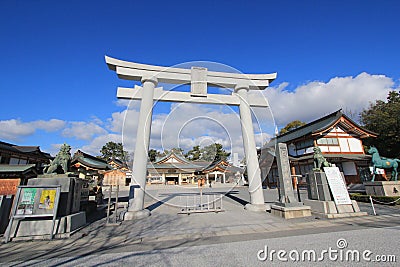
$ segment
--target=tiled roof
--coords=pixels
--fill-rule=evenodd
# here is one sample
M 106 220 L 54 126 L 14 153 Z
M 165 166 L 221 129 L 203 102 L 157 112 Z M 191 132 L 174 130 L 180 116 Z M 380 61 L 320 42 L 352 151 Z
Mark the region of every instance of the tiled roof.
M 13 172 L 24 172 L 32 168 L 35 169 L 35 164 L 19 165 L 11 165 L 1 164 L 0 167 L 0 173 Z
M 179 163 L 165 163 L 159 164 L 149 163 L 147 164 L 147 168 L 158 169 L 203 169 L 209 165 L 209 163 L 207 163 L 207 165 L 202 164 L 198 164 L 193 162 L 194 163 L 183 163 L 185 164 Z
M 28 154 L 37 156 L 39 155 L 45 158 L 51 159 L 52 158 L 50 154 L 41 151 L 39 146 L 20 146 L 0 141 L 0 150 L 3 150 L 16 153 Z
M 244 171 L 244 169 L 231 165 L 225 161 L 224 160 L 220 160 L 218 161 L 217 161 L 212 164 L 204 169 L 203 171 L 208 172 L 213 170 L 214 169 L 219 168 L 225 171 L 232 172 L 237 173 L 235 172 L 243 173 Z
M 112 169 L 112 165 L 111 167 L 106 161 L 95 157 L 82 151 L 78 150 L 74 155 L 71 161 L 71 165 L 76 164 L 74 163 L 79 162 L 82 164 L 92 168 L 99 169 L 103 170 Z
M 182 155 L 178 155 L 180 154 L 173 152 L 171 152 L 165 156 L 161 158 L 156 160 L 154 163 L 155 164 L 161 163 L 166 161 L 170 158 L 176 158 L 177 160 L 182 162 L 183 163 L 191 163 Z
M 304 136 L 310 135 L 322 132 L 328 129 L 333 126 L 340 121 L 341 117 L 345 119 L 342 121 L 347 121 L 347 124 L 343 123 L 345 127 L 348 124 L 352 124 L 348 126 L 349 130 L 353 131 L 357 134 L 362 135 L 360 134 L 365 133 L 376 138 L 377 134 L 362 127 L 348 117 L 342 113 L 342 109 L 337 111 L 332 113 L 328 115 L 317 120 L 311 122 L 303 126 L 276 137 L 276 141 L 282 143 L 286 143 Z

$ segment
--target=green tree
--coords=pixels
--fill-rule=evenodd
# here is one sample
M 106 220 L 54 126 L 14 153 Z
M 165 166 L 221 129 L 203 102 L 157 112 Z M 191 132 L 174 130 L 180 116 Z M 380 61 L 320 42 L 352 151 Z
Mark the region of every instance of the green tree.
M 367 138 L 364 143 L 367 145 L 373 145 L 377 147 L 381 155 L 388 157 L 400 157 L 400 93 L 396 91 L 390 91 L 386 101 L 378 100 L 374 103 L 371 103 L 368 109 L 363 110 L 360 115 L 361 121 L 365 128 L 379 134 L 377 138 Z
M 114 159 L 117 159 L 123 161 L 121 162 L 125 162 L 129 161 L 129 159 L 128 152 L 124 150 L 123 145 L 122 143 L 116 143 L 112 141 L 108 142 L 101 148 L 100 153 L 103 154 L 99 157 L 107 161 Z
M 159 151 L 154 149 L 150 149 L 148 153 L 148 156 L 151 162 L 156 161 L 157 158 L 163 157 L 169 154 L 170 153 L 174 153 L 179 155 L 184 153 L 184 150 L 180 148 L 173 148 L 170 150 L 166 149 L 162 152 Z
M 207 161 L 213 161 L 226 160 L 230 155 L 230 153 L 224 150 L 222 145 L 218 143 L 214 143 L 205 147 L 200 150 L 201 151 L 201 155 L 200 159 Z
M 148 156 L 151 162 L 155 162 L 156 160 L 156 159 L 160 153 L 158 151 L 154 149 L 150 149 L 148 152 Z
M 185 154 L 185 157 L 190 160 L 196 160 L 200 159 L 201 154 L 200 147 L 198 144 L 197 146 L 195 146 Z
M 294 121 L 288 123 L 285 127 L 280 130 L 279 135 L 285 134 L 285 133 L 293 130 L 302 126 L 306 125 L 306 123 L 298 120 L 294 120 Z

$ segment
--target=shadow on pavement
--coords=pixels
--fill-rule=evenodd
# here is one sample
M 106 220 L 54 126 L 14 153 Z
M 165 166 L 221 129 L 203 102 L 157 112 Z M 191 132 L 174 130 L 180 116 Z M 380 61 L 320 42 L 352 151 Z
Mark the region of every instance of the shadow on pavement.
M 146 207 L 146 209 L 152 211 L 165 204 L 170 200 L 177 197 L 198 196 L 201 194 L 198 192 L 187 192 L 177 193 L 173 192 L 175 193 L 165 193 L 159 194 L 159 197 L 164 197 L 164 199 L 158 201 Z M 220 195 L 224 195 L 240 203 L 242 202 L 247 204 L 248 202 L 237 197 L 233 196 L 233 194 L 239 194 L 239 191 L 234 190 L 236 191 L 228 191 L 230 192 L 222 191 L 203 191 L 202 194 L 204 196 Z
M 133 221 L 125 221 L 119 226 L 106 226 L 106 222 L 105 218 L 95 221 L 87 227 L 79 231 L 69 239 L 41 240 L 36 240 L 28 242 L 24 241 L 15 241 L 5 244 L 0 244 L 0 262 L 8 266 L 32 265 L 53 266 L 70 266 L 81 265 L 90 266 L 90 261 L 83 262 L 80 258 L 88 256 L 99 256 L 105 253 L 115 253 L 115 257 L 108 262 L 104 262 L 103 265 L 112 265 L 113 261 L 118 261 L 136 256 L 133 253 L 127 256 L 123 254 L 117 254 L 117 252 L 156 253 L 155 251 L 171 248 L 177 248 L 176 253 L 184 251 L 190 245 L 195 245 L 201 240 L 205 241 L 205 237 L 196 237 L 184 238 L 177 240 L 153 240 L 154 233 L 168 233 L 168 228 L 172 225 L 177 228 L 184 227 L 183 221 L 178 220 L 176 215 L 162 214 L 156 214 L 144 219 Z M 152 262 L 146 264 L 152 264 L 161 263 L 159 257 Z M 147 236 L 150 239 L 142 239 Z

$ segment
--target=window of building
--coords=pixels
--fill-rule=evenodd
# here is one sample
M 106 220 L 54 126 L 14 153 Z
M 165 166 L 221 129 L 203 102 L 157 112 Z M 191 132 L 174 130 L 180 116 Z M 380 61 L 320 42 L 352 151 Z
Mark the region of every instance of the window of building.
M 338 138 L 321 138 L 317 140 L 317 144 L 320 145 L 337 145 L 338 147 L 339 143 Z
M 19 163 L 19 159 L 17 158 L 11 158 L 9 164 L 10 165 L 18 165 Z
M 296 145 L 296 149 L 298 150 L 310 147 L 314 146 L 313 145 L 313 140 L 305 140 L 303 141 L 297 142 Z
M 7 156 L 1 156 L 0 163 L 1 164 L 9 164 L 10 158 Z

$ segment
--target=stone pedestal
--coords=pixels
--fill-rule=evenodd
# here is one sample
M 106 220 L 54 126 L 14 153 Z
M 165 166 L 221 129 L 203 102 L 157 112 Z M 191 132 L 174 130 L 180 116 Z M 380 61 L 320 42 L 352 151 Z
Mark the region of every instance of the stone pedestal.
M 373 182 L 364 182 L 365 189 L 367 195 L 380 196 L 389 196 L 400 197 L 400 181 L 377 181 Z
M 145 209 L 137 211 L 127 211 L 124 215 L 123 221 L 124 220 L 132 220 L 139 219 L 147 217 L 151 215 L 151 212 L 149 210 Z
M 306 176 L 308 193 L 308 198 L 314 200 L 327 201 L 331 201 L 332 199 L 330 194 L 328 182 L 326 176 L 324 172 L 318 172 L 312 171 Z
M 311 210 L 309 206 L 303 206 L 303 205 L 292 207 L 286 207 L 277 205 L 273 205 L 271 208 L 271 213 L 276 216 L 282 217 L 286 219 L 298 218 L 311 216 Z
M 39 220 L 21 220 L 15 219 L 11 228 L 11 236 L 10 236 L 12 240 L 22 240 L 43 239 L 45 236 L 50 235 L 52 224 L 52 218 L 44 219 L 40 218 Z M 86 225 L 86 216 L 85 212 L 79 212 L 74 214 L 60 217 L 56 219 L 53 233 L 55 238 L 66 238 L 81 228 Z
M 260 205 L 252 204 L 246 204 L 245 207 L 245 209 L 250 211 L 257 212 L 264 212 L 269 211 L 271 210 L 271 206 L 268 204 L 258 204 Z
M 293 185 L 292 182 L 290 168 L 288 153 L 286 144 L 282 143 L 277 143 L 276 155 L 278 168 L 279 178 L 279 187 L 280 197 L 279 201 L 274 204 L 271 208 L 272 214 L 282 217 L 286 219 L 297 218 L 302 217 L 311 216 L 311 210 L 309 206 L 304 206 L 302 202 L 298 202 L 294 195 Z
M 319 216 L 326 218 L 342 218 L 347 217 L 366 216 L 368 212 L 361 212 L 358 205 L 356 201 L 352 200 L 352 205 L 336 205 L 334 201 L 329 201 L 311 200 L 307 199 L 303 201 L 305 205 L 310 206 L 313 214 Z
M 82 179 L 77 178 L 67 177 L 66 176 L 62 177 L 60 175 L 57 177 L 53 176 L 52 178 L 37 178 L 29 179 L 28 185 L 61 185 L 61 191 L 59 203 L 58 208 L 57 217 L 66 216 L 80 211 L 81 192 L 83 183 Z

